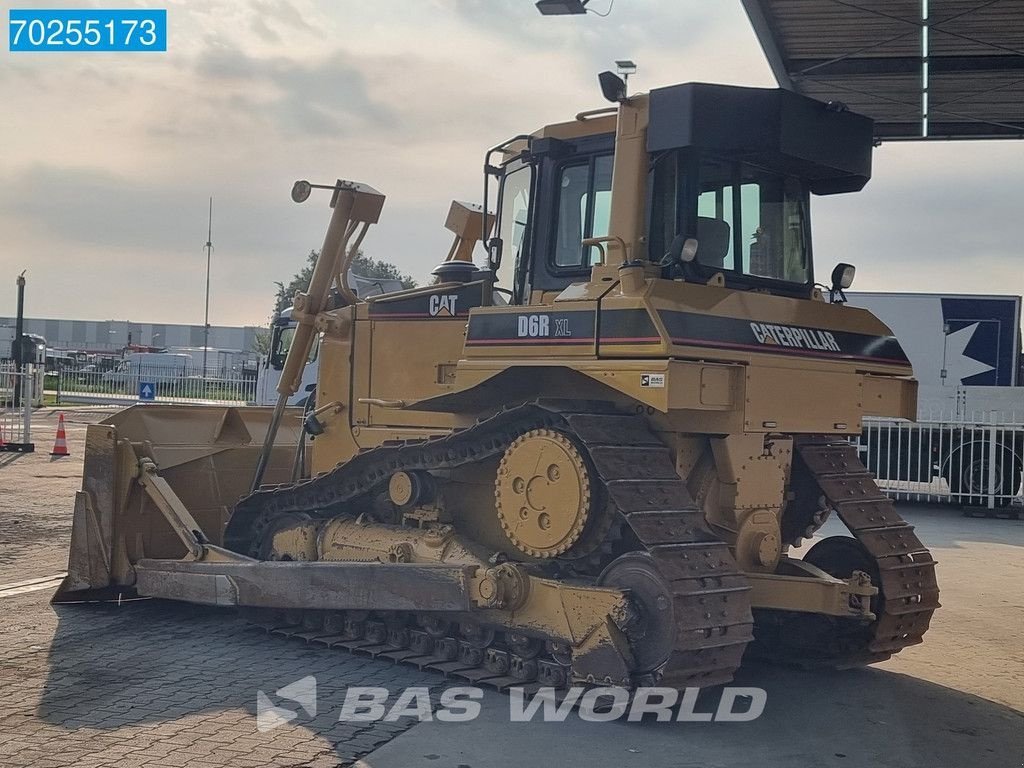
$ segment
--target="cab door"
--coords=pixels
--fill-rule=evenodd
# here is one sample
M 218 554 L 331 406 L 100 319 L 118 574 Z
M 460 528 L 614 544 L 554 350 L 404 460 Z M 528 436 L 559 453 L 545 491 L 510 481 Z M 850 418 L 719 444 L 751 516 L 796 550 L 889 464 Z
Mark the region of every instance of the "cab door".
M 583 240 L 608 235 L 610 221 L 614 142 L 614 134 L 598 134 L 570 140 L 550 139 L 537 143 L 539 174 L 529 286 L 533 292 L 560 292 L 573 283 L 589 281 L 593 264 L 600 261 L 600 250 L 593 246 L 583 246 Z

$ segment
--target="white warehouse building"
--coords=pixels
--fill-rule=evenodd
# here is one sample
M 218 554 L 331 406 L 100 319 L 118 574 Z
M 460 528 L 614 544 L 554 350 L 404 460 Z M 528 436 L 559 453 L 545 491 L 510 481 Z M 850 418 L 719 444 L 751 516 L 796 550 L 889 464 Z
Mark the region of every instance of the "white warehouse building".
M 130 344 L 163 348 L 195 348 L 204 346 L 204 330 L 202 325 L 144 323 L 120 320 L 108 320 L 102 321 L 25 318 L 24 333 L 37 334 L 45 338 L 48 347 L 53 349 L 98 352 L 118 352 Z M 209 333 L 209 347 L 214 349 L 233 350 L 254 354 L 255 339 L 260 328 L 253 326 L 240 327 L 211 325 Z M 15 317 L 0 317 L 0 327 L 15 327 Z

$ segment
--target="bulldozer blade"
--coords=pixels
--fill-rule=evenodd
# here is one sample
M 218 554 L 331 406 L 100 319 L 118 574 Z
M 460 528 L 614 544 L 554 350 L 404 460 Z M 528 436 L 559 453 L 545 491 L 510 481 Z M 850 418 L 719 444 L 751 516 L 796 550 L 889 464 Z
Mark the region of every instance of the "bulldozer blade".
M 136 590 L 141 595 L 210 605 L 321 610 L 377 610 L 469 612 L 473 607 L 468 588 L 476 566 L 335 561 L 305 562 L 272 562 L 264 561 L 211 563 L 159 560 L 141 560 L 136 567 Z
M 135 584 L 135 563 L 144 558 L 177 559 L 187 555 L 187 549 L 145 488 L 139 483 L 140 461 L 153 461 L 167 485 L 192 514 L 206 541 L 215 546 L 222 545 L 224 527 L 237 500 L 247 493 L 271 414 L 270 408 L 202 406 L 146 405 L 130 407 L 87 429 L 82 486 L 75 499 L 67 576 L 52 599 L 55 603 L 107 598 L 131 592 Z M 301 425 L 301 412 L 290 408 L 282 422 L 266 474 L 267 483 L 289 481 Z

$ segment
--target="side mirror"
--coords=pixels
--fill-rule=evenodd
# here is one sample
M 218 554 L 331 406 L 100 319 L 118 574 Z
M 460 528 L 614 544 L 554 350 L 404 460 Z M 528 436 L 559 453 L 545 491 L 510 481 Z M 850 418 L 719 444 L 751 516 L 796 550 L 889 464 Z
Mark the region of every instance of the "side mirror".
M 491 270 L 496 272 L 500 265 L 501 261 L 503 242 L 501 238 L 493 237 L 487 241 L 487 249 L 489 265 Z
M 836 292 L 850 288 L 854 280 L 856 269 L 854 266 L 846 263 L 838 263 L 832 272 L 831 279 L 831 291 Z
M 314 413 L 309 413 L 304 420 L 304 428 L 307 433 L 312 436 L 315 437 L 322 435 L 325 431 L 323 424 Z
M 312 185 L 307 180 L 299 180 L 294 183 L 291 193 L 292 200 L 296 203 L 302 203 L 311 195 Z
M 679 260 L 687 263 L 695 261 L 698 251 L 699 241 L 694 238 L 686 238 L 683 243 L 679 256 Z
M 670 245 L 668 251 L 662 261 L 662 264 L 669 265 L 679 262 L 687 263 L 692 262 L 696 259 L 699 243 L 697 239 L 693 238 L 689 238 L 682 234 L 677 234 Z

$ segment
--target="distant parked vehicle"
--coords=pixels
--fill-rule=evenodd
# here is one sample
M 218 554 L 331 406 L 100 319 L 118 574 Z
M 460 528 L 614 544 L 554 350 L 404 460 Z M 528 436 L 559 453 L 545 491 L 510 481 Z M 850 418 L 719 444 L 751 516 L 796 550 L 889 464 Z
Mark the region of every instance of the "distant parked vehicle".
M 23 365 L 29 366 L 32 373 L 32 405 L 41 406 L 43 402 L 44 384 L 44 364 L 46 357 L 46 342 L 43 337 L 35 334 L 22 333 L 21 358 Z M 0 327 L 0 383 L 0 400 L 10 399 L 13 393 L 15 364 L 13 359 L 15 355 L 15 328 Z
M 193 347 L 171 347 L 164 351 L 170 354 L 184 354 L 191 358 L 189 367 L 201 374 L 205 366 L 206 374 L 215 376 L 232 371 L 242 371 L 248 361 L 254 360 L 254 353 L 233 349 Z
M 256 392 L 256 405 L 271 406 L 277 402 L 278 394 L 276 390 L 298 323 L 292 319 L 292 308 L 287 308 L 274 315 L 272 323 L 270 353 L 260 359 Z M 362 277 L 349 270 L 348 283 L 359 298 L 404 290 L 401 281 L 395 279 Z M 313 344 L 306 364 L 303 370 L 301 382 L 297 392 L 289 398 L 289 405 L 304 406 L 310 394 L 315 388 L 319 373 L 319 337 Z
M 274 405 L 279 397 L 276 389 L 282 373 L 285 361 L 298 324 L 291 319 L 291 308 L 284 310 L 273 319 L 270 353 L 262 360 L 258 379 L 256 401 L 258 405 Z M 319 369 L 319 338 L 313 344 L 306 365 L 303 370 L 301 385 L 296 393 L 289 398 L 289 405 L 303 406 L 316 383 Z
M 120 362 L 114 370 L 104 373 L 102 379 L 107 382 L 158 382 L 179 379 L 189 374 L 193 358 L 186 354 L 162 353 L 133 353 Z
M 27 364 L 42 365 L 46 357 L 46 340 L 41 336 L 35 334 L 23 333 L 22 354 L 22 362 Z M 8 327 L 0 327 L 0 360 L 14 360 L 15 329 Z

